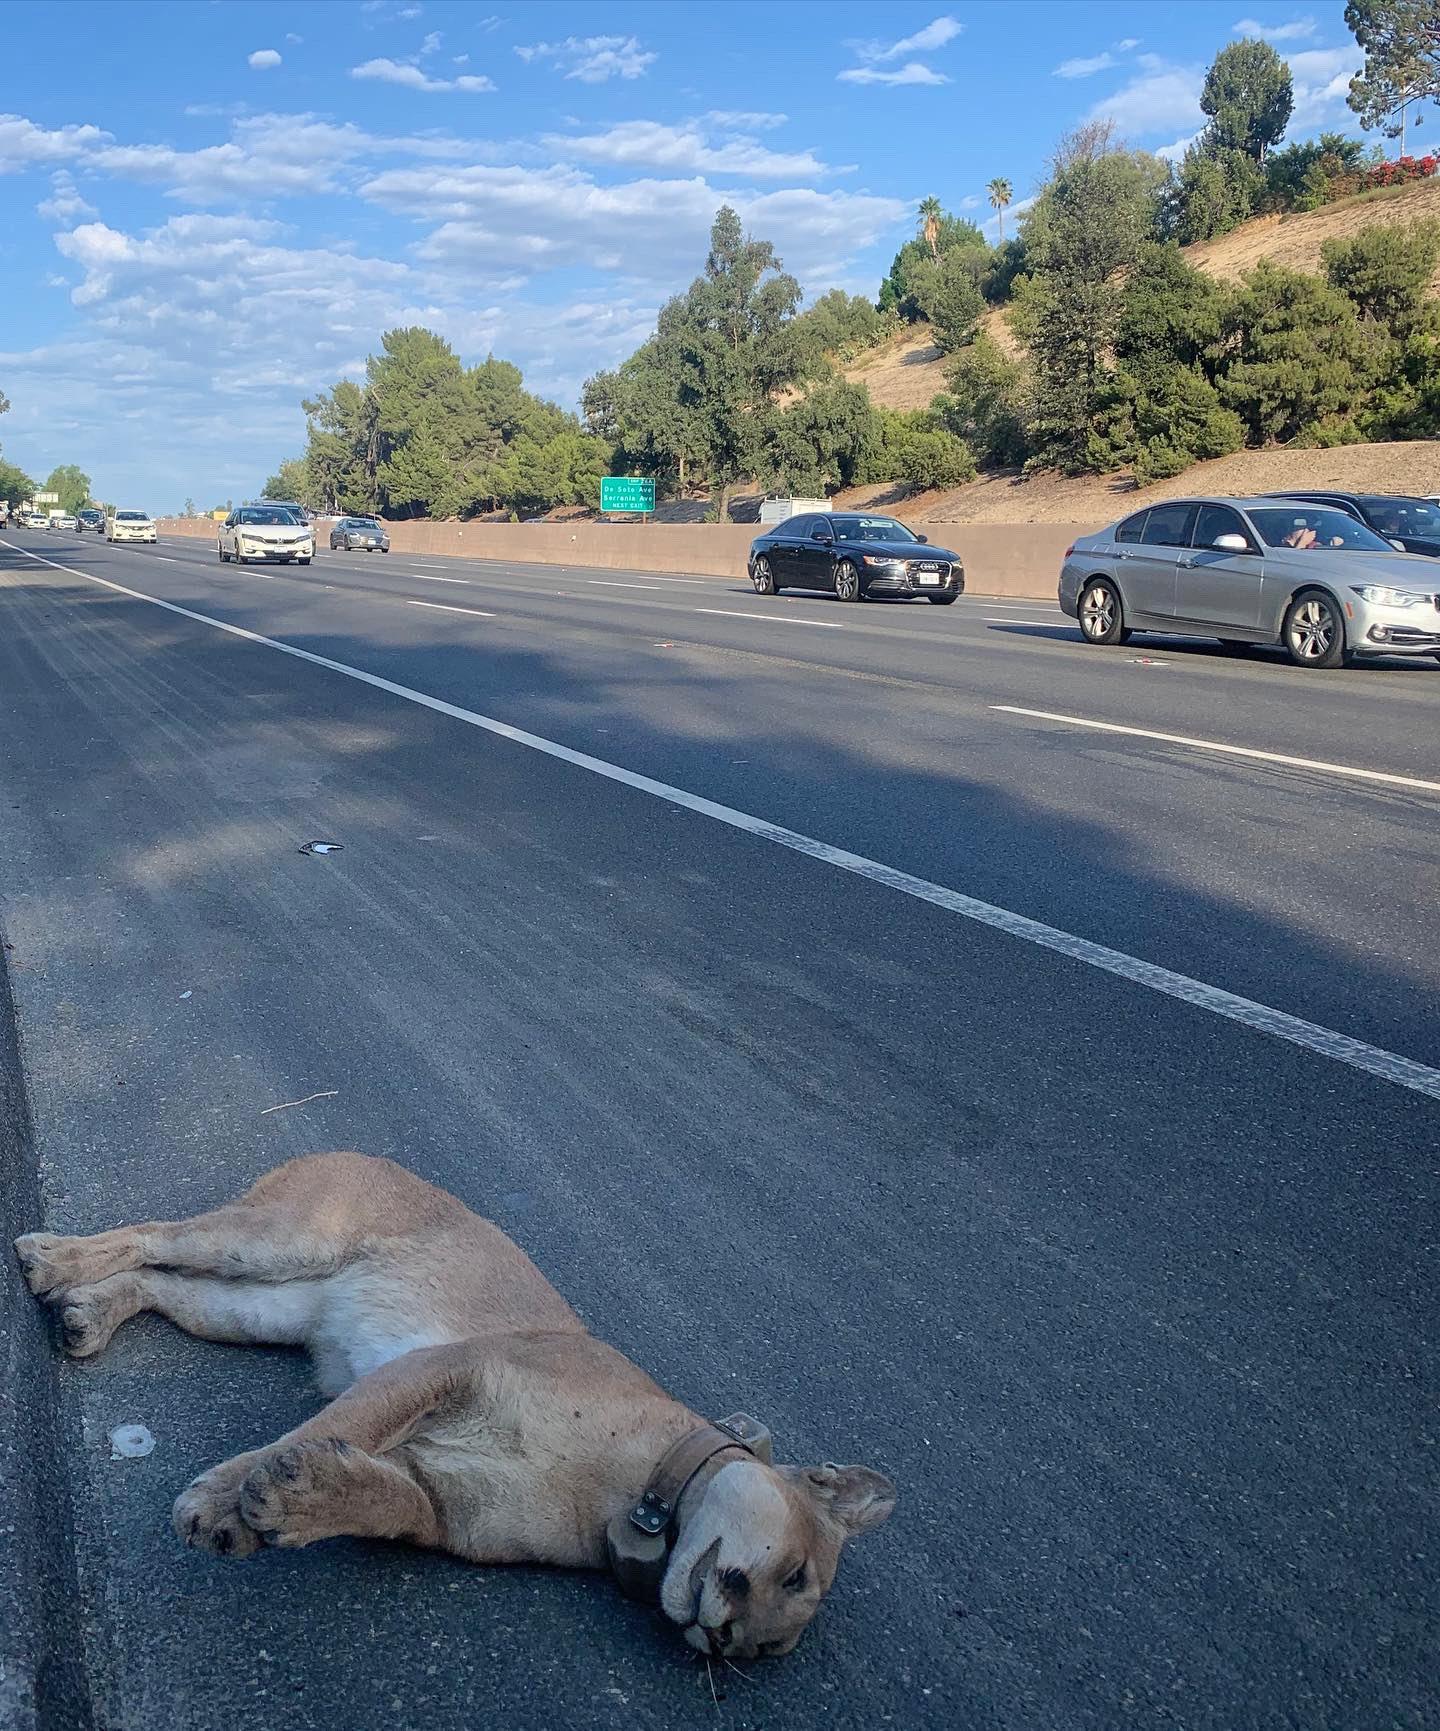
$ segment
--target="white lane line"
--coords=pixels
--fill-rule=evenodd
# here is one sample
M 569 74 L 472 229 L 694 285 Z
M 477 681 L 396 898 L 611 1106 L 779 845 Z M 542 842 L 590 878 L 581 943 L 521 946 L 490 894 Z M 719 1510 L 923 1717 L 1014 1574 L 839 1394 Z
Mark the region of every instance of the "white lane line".
M 1068 622 L 1063 617 L 1047 618 L 1036 615 L 1024 618 L 985 616 L 982 622 L 1020 625 L 1063 626 Z
M 771 614 L 763 614 L 747 612 L 731 609 L 696 608 L 691 611 L 723 617 L 735 617 L 760 621 L 768 623 L 776 622 L 786 624 L 813 626 L 821 628 L 838 629 L 844 628 L 840 623 L 785 616 L 779 613 Z
M 606 580 L 589 579 L 588 582 L 593 586 L 619 587 L 629 589 L 641 589 L 653 592 L 665 592 L 659 584 L 645 584 Z
M 427 573 L 412 572 L 404 574 L 418 580 L 436 581 L 444 583 L 455 584 L 465 586 L 471 586 L 471 580 L 434 575 Z
M 408 600 L 405 604 L 437 610 L 441 610 L 470 615 L 489 618 L 497 617 L 494 613 L 482 610 L 445 604 L 430 603 L 417 600 Z
M 991 705 L 995 711 L 1055 722 L 1086 729 L 1154 740 L 1166 743 L 1377 783 L 1440 793 L 1440 781 L 1436 781 L 1235 745 L 1111 723 L 1085 718 L 1006 705 Z
M 161 562 L 176 563 L 181 561 L 175 558 L 158 554 L 153 556 Z
M 41 557 L 11 543 L 0 542 L 39 563 L 328 670 L 754 836 L 1147 989 L 1418 1093 L 1440 1101 L 1440 1070 L 1125 953 L 818 840 L 350 665 Z

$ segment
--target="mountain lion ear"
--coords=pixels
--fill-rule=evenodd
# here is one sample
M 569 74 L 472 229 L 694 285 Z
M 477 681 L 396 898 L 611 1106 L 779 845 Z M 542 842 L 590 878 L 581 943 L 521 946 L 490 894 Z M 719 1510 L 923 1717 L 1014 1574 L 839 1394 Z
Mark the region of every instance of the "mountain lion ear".
M 800 1480 L 821 1511 L 843 1529 L 847 1539 L 879 1527 L 893 1511 L 897 1498 L 896 1487 L 889 1478 L 864 1466 L 840 1466 L 832 1463 L 803 1470 Z

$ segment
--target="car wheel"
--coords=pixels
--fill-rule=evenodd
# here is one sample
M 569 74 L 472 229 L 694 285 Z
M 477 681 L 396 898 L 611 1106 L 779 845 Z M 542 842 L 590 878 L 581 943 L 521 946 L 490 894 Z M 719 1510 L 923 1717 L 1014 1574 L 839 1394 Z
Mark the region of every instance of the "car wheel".
M 311 556 L 301 556 L 298 561 L 298 563 L 305 566 L 309 566 L 311 563 Z
M 841 562 L 836 568 L 834 576 L 834 586 L 837 599 L 843 602 L 855 602 L 861 599 L 860 580 L 858 570 L 849 560 Z
M 1126 642 L 1131 634 L 1124 623 L 1121 598 L 1114 584 L 1107 579 L 1096 577 L 1086 583 L 1079 598 L 1078 613 L 1080 627 L 1085 640 L 1096 645 L 1108 646 Z
M 951 593 L 944 595 L 930 595 L 927 598 L 931 604 L 945 606 L 951 605 L 956 601 L 957 597 Z
M 1327 593 L 1317 590 L 1303 591 L 1292 601 L 1286 613 L 1282 630 L 1282 640 L 1292 663 L 1306 669 L 1333 669 L 1342 665 L 1345 659 L 1345 638 L 1343 621 L 1337 605 Z
M 353 543 L 350 537 L 347 535 L 344 542 L 344 550 L 348 553 L 354 551 Z
M 222 545 L 217 544 L 217 553 L 219 562 L 223 563 L 227 562 L 227 556 Z
M 774 595 L 778 590 L 768 560 L 762 556 L 756 560 L 751 571 L 751 580 L 755 593 L 763 595 Z

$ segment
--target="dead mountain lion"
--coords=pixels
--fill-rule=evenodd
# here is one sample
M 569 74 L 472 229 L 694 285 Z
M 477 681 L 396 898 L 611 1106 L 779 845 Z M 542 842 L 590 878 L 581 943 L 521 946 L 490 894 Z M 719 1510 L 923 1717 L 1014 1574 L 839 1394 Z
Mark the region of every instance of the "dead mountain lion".
M 764 1429 L 741 1415 L 714 1427 L 674 1400 L 625 1357 L 589 1334 L 569 1306 L 513 1241 L 451 1196 L 386 1160 L 337 1152 L 298 1159 L 271 1171 L 237 1202 L 183 1222 L 139 1224 L 85 1237 L 26 1234 L 15 1245 L 31 1291 L 60 1309 L 68 1351 L 82 1358 L 101 1351 L 121 1322 L 147 1309 L 208 1340 L 305 1345 L 330 1405 L 285 1437 L 206 1471 L 175 1502 L 173 1524 L 187 1543 L 238 1558 L 266 1545 L 299 1546 L 343 1534 L 408 1540 L 481 1562 L 613 1567 L 626 1590 L 654 1598 L 695 1649 L 736 1658 L 790 1652 L 831 1585 L 844 1541 L 883 1523 L 896 1502 L 893 1483 L 863 1466 L 771 1467 Z

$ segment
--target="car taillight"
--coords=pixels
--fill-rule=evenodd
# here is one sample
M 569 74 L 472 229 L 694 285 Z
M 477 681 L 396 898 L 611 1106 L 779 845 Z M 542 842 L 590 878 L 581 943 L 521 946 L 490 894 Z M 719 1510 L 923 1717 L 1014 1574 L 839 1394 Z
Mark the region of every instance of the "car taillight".
M 1064 557 L 1068 559 L 1073 553 L 1075 549 L 1075 544 L 1072 544 L 1066 549 Z

